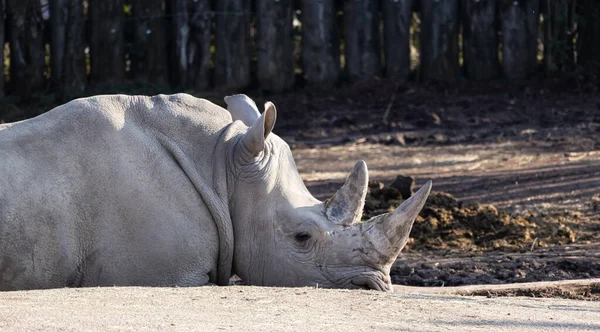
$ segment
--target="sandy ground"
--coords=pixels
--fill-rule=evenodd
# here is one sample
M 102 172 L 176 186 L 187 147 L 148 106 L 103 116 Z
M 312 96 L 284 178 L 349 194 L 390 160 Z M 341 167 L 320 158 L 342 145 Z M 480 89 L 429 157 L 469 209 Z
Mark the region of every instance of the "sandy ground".
M 329 290 L 309 288 L 270 288 L 231 286 L 226 287 L 174 288 L 105 288 L 67 289 L 0 293 L 0 331 L 148 331 L 152 330 L 191 331 L 235 330 L 240 331 L 304 331 L 308 330 L 351 331 L 375 330 L 414 331 L 589 331 L 600 330 L 600 309 L 597 302 L 568 300 L 513 297 L 496 298 L 417 293 L 415 288 L 397 288 L 393 294 L 370 291 Z

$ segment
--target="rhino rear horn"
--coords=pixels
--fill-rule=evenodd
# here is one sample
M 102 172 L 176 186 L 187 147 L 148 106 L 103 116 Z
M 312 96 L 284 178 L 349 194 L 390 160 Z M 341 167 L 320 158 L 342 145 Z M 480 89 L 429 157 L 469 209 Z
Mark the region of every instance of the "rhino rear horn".
M 347 226 L 351 226 L 360 222 L 367 192 L 368 186 L 368 170 L 365 162 L 361 160 L 357 163 L 344 184 L 335 194 L 334 196 L 325 202 L 326 210 L 326 215 L 329 220 L 337 224 Z
M 238 120 L 243 122 L 248 127 L 252 126 L 260 116 L 259 111 L 255 103 L 252 99 L 247 96 L 243 94 L 236 94 L 238 95 L 227 96 L 223 99 L 227 105 L 227 109 L 231 114 L 233 122 L 234 121 Z
M 258 156 L 264 149 L 265 140 L 272 131 L 276 120 L 277 112 L 275 106 L 272 102 L 265 102 L 265 110 L 261 116 L 253 123 L 244 135 L 242 139 L 242 143 L 247 153 L 254 157 Z

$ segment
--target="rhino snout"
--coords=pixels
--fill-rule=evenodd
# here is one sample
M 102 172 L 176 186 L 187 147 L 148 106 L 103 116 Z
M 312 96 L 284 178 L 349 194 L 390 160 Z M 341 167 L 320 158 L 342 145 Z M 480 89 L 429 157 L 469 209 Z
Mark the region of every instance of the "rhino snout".
M 389 276 L 379 271 L 374 271 L 374 272 L 362 274 L 352 279 L 351 282 L 352 285 L 362 289 L 374 290 L 383 291 L 392 291 L 391 280 Z

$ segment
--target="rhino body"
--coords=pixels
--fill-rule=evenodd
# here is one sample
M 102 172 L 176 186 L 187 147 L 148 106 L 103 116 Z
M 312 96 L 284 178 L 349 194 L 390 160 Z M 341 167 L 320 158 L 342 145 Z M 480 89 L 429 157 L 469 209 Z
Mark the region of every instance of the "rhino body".
M 75 100 L 29 120 L 0 126 L 0 290 L 12 290 L 90 286 L 198 286 L 212 283 L 226 286 L 233 273 L 249 284 L 273 286 L 306 286 L 390 289 L 389 268 L 407 239 L 412 223 L 430 190 L 429 184 L 394 212 L 363 223 L 359 222 L 367 184 L 366 165 L 359 162 L 340 191 L 328 201 L 320 202 L 310 195 L 299 176 L 288 145 L 271 132 L 276 118 L 275 106 L 268 102 L 261 116 L 252 100 L 242 94 L 226 98 L 228 111 L 208 101 L 183 94 L 167 96 L 99 96 Z

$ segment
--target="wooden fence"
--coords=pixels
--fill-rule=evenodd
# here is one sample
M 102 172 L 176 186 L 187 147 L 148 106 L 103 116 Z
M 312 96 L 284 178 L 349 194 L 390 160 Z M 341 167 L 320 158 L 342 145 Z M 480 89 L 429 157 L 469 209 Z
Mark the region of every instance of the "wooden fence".
M 1 0 L 0 40 L 6 47 L 0 49 L 2 72 L 0 76 L 0 93 L 27 98 L 45 93 L 55 93 L 59 100 L 84 93 L 88 89 L 109 89 L 125 82 L 149 85 L 161 88 L 201 91 L 209 89 L 238 90 L 252 85 L 266 91 L 277 92 L 292 89 L 300 78 L 307 85 L 330 86 L 341 80 L 366 80 L 379 75 L 405 82 L 413 72 L 418 80 L 454 80 L 461 76 L 474 80 L 490 80 L 502 77 L 512 80 L 523 79 L 538 69 L 546 68 L 547 73 L 582 69 L 587 73 L 597 73 L 600 54 L 600 2 L 594 0 L 278 0 Z

